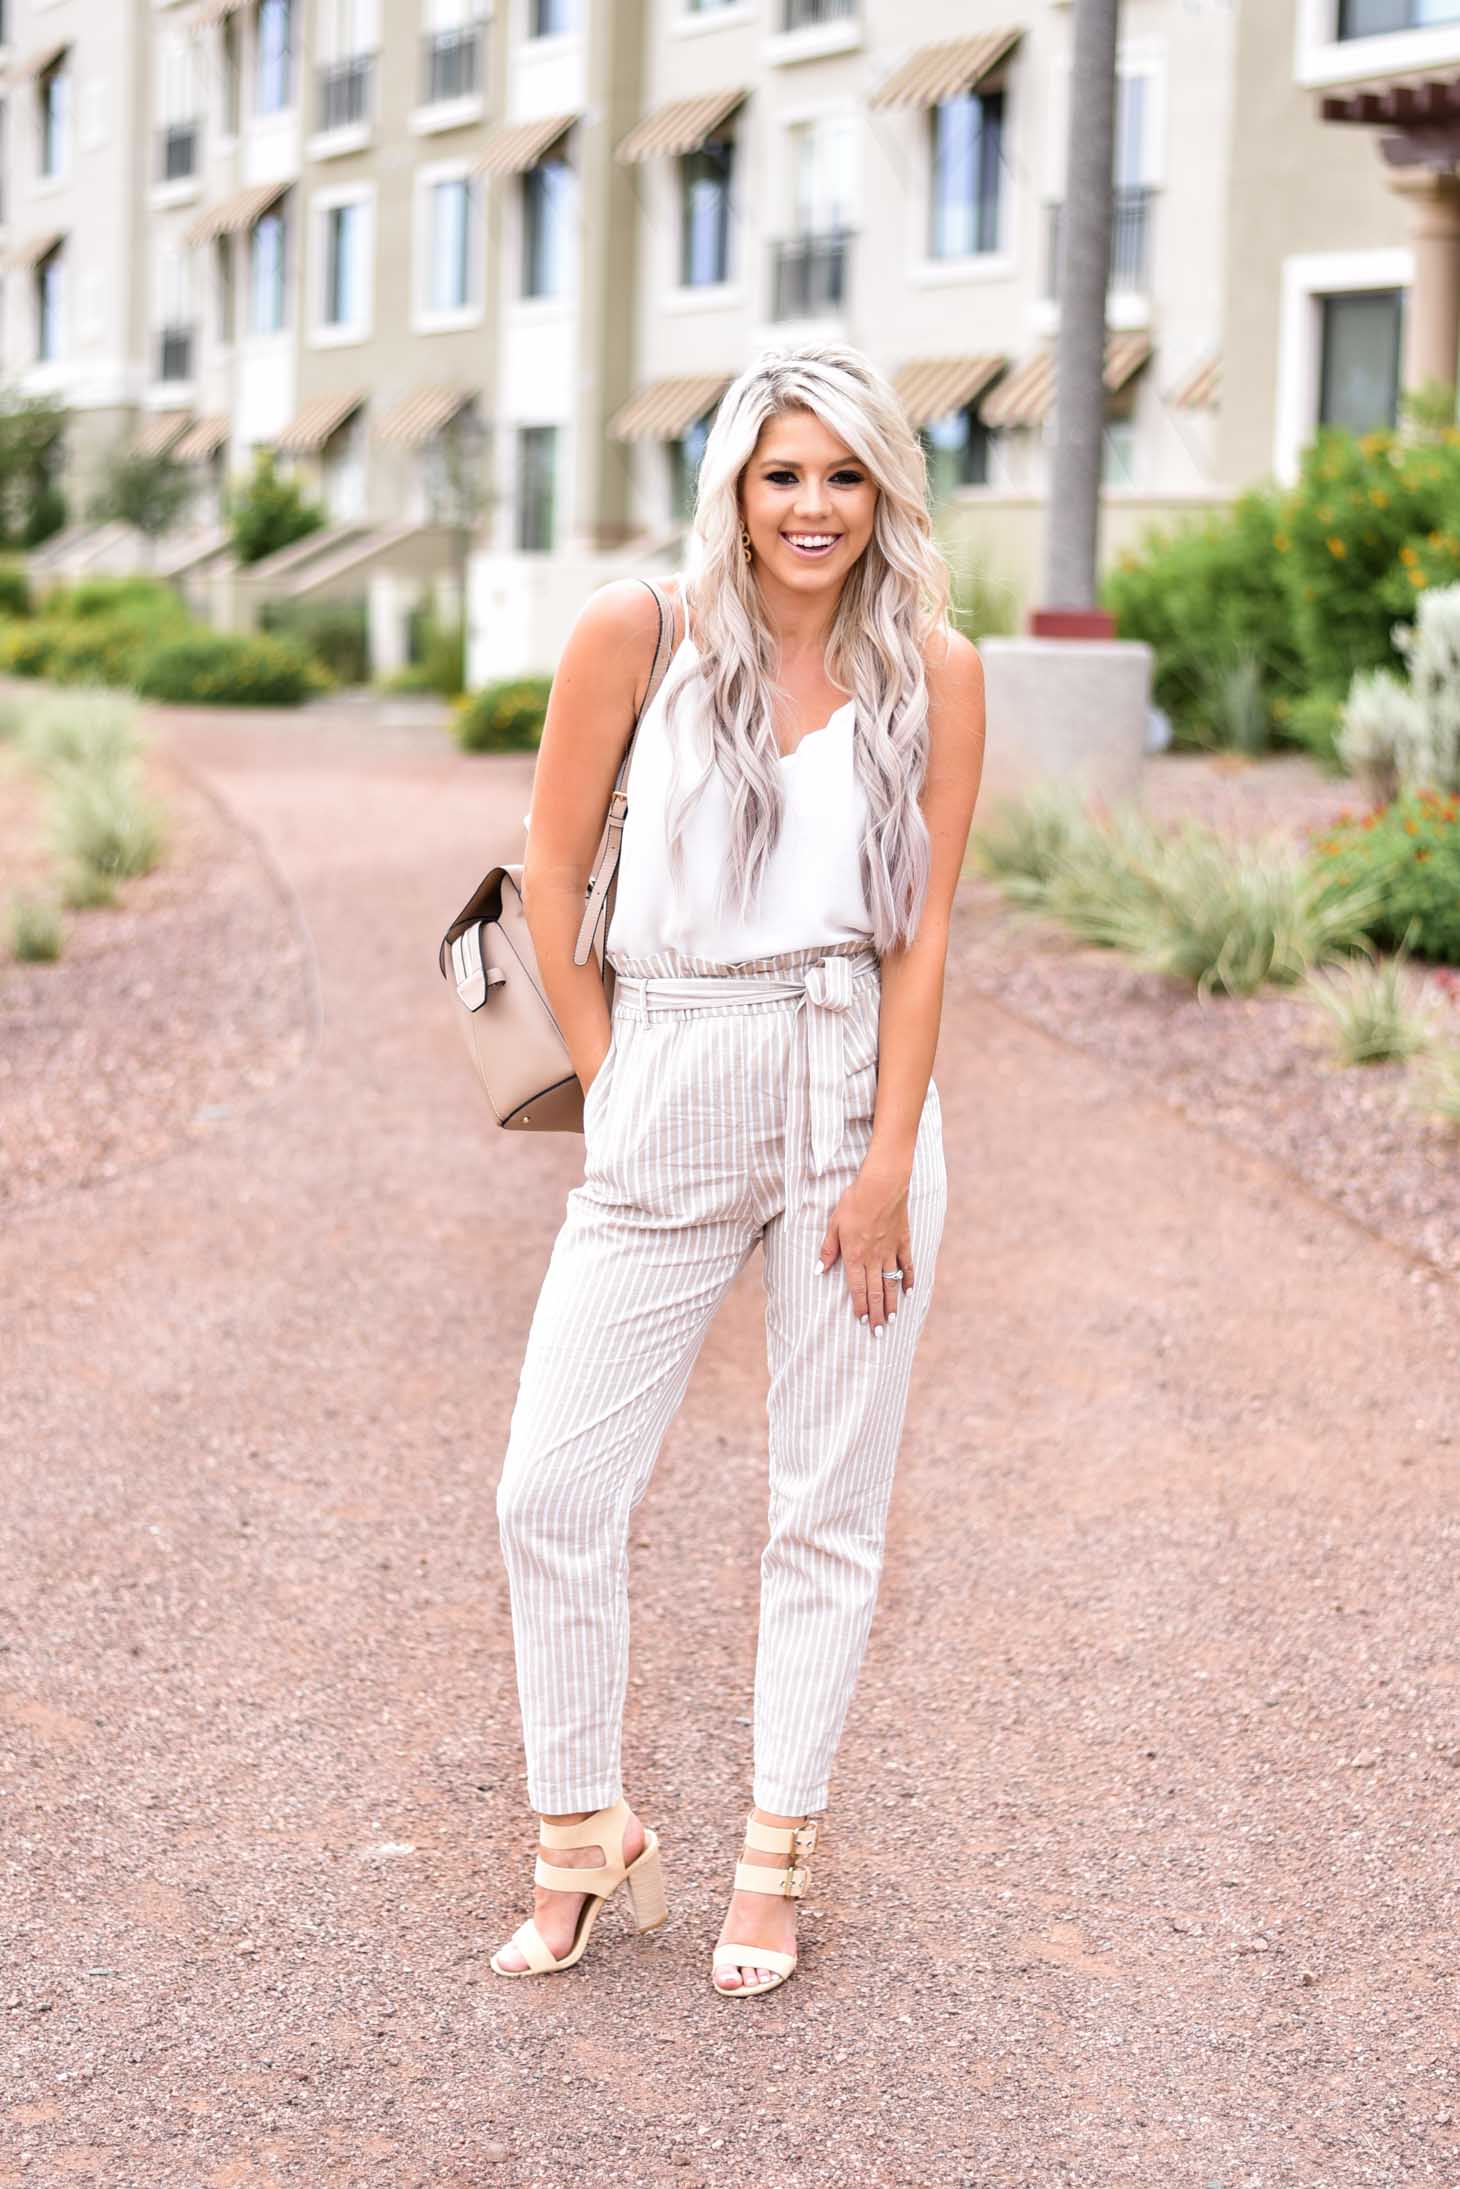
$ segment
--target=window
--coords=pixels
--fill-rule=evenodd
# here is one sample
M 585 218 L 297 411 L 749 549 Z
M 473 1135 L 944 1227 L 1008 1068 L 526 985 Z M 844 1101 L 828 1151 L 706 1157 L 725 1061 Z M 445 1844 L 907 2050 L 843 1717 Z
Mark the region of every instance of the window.
M 293 83 L 293 0 L 259 0 L 257 12 L 255 99 L 256 110 L 261 114 L 280 112 L 291 104 Z
M 41 76 L 37 88 L 39 107 L 39 173 L 44 178 L 56 177 L 61 173 L 65 158 L 65 147 L 69 110 L 70 74 L 64 61 L 54 65 Z
M 470 179 L 463 176 L 434 181 L 428 185 L 425 304 L 430 313 L 463 311 L 475 302 L 473 273 L 476 221 L 476 199 Z
M 729 225 L 734 148 L 733 138 L 716 138 L 681 158 L 681 252 L 680 281 L 687 287 L 725 282 L 729 271 Z
M 286 219 L 284 205 L 278 205 L 260 217 L 249 233 L 249 328 L 253 334 L 269 334 L 281 331 L 286 323 Z
M 193 365 L 191 257 L 186 251 L 163 244 L 159 250 L 156 290 L 158 324 L 156 376 L 162 382 L 183 382 L 191 378 Z
M 1340 425 L 1360 433 L 1382 427 L 1393 427 L 1397 421 L 1404 301 L 1402 289 L 1334 293 L 1321 298 L 1321 357 L 1318 423 Z
M 217 339 L 222 346 L 232 344 L 236 333 L 236 296 L 234 242 L 231 236 L 216 238 L 214 246 L 214 287 L 216 310 Z
M 326 206 L 321 222 L 322 278 L 319 318 L 322 326 L 335 329 L 364 329 L 369 316 L 367 296 L 370 240 L 369 207 L 364 201 L 356 200 Z
M 573 202 L 574 172 L 565 154 L 560 153 L 545 157 L 522 174 L 523 238 L 522 293 L 526 298 L 560 295 L 568 285 L 568 250 Z
M 773 317 L 780 319 L 840 311 L 844 302 L 855 147 L 855 122 L 851 116 L 834 115 L 792 125 L 789 133 L 794 234 L 773 244 Z
M 855 0 L 782 0 L 782 30 L 787 32 L 814 27 L 848 18 L 855 13 Z
M 35 272 L 37 360 L 41 362 L 53 361 L 60 357 L 62 344 L 63 272 L 63 246 L 57 245 L 39 263 Z
M 926 455 L 932 496 L 935 502 L 945 501 L 958 487 L 989 482 L 990 432 L 978 416 L 974 404 L 967 404 L 920 429 L 920 435 Z
M 549 552 L 553 544 L 557 428 L 553 426 L 531 426 L 518 428 L 517 500 L 516 505 L 516 546 L 520 551 Z
M 565 33 L 576 28 L 575 0 L 529 0 L 529 38 L 535 38 Z
M 482 27 L 474 12 L 474 0 L 428 0 L 422 43 L 422 104 L 429 105 L 477 96 L 482 88 Z
M 674 521 L 688 523 L 692 517 L 698 476 L 713 416 L 711 411 L 694 422 L 683 435 L 668 443 L 671 484 L 671 511 Z
M 1342 40 L 1460 22 L 1460 0 L 1340 0 L 1338 38 Z
M 377 16 L 374 0 L 321 0 L 315 17 L 319 64 L 316 74 L 316 127 L 322 132 L 367 125 L 372 117 Z
M 1004 98 L 1001 91 L 967 93 L 936 104 L 931 111 L 931 223 L 929 255 L 934 258 L 960 257 L 998 249 Z
M 366 450 L 365 417 L 363 406 L 331 434 L 322 451 L 321 471 L 324 503 L 330 517 L 336 523 L 358 522 L 366 513 Z

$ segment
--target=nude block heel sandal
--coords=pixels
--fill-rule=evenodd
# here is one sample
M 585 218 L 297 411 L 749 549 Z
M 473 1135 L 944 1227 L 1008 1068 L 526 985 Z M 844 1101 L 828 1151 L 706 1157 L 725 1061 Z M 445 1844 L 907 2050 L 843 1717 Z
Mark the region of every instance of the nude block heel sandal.
M 603 1846 L 606 1859 L 601 1866 L 583 1867 L 553 1865 L 539 1853 L 534 1868 L 534 1883 L 548 1889 L 586 1894 L 570 1949 L 560 1960 L 549 1950 L 532 1917 L 523 1923 L 508 1941 L 523 1954 L 529 1965 L 521 1970 L 503 1966 L 493 1953 L 489 1964 L 498 1975 L 510 1978 L 560 1972 L 573 1966 L 584 1952 L 599 1912 L 621 1884 L 627 1883 L 638 1932 L 655 1930 L 668 1920 L 658 1835 L 646 1825 L 644 1848 L 634 1862 L 626 1864 L 622 1856 L 625 1831 L 631 1812 L 623 1796 L 576 1824 L 554 1824 L 539 1818 L 542 1845 L 552 1848 Z
M 813 1820 L 798 1826 L 770 1826 L 752 1815 L 746 1820 L 746 1844 L 761 1851 L 791 1855 L 792 1863 L 780 1869 L 738 1860 L 734 1876 L 735 1891 L 765 1892 L 795 1899 L 802 1898 L 807 1875 L 806 1860 L 815 1849 L 817 1826 Z M 783 1984 L 795 1970 L 798 1955 L 728 1940 L 714 1947 L 710 1983 L 723 1998 L 735 1999 L 761 1995 Z M 776 1972 L 769 1981 L 726 1988 L 715 1982 L 716 1972 L 728 1967 L 746 1968 L 759 1966 Z

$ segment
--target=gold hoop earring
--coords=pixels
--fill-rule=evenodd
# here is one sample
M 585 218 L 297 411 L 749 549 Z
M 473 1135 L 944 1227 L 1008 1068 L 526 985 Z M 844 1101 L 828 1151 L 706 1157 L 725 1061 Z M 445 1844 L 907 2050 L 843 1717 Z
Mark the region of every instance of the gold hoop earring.
M 740 536 L 743 558 L 748 566 L 752 560 L 752 548 L 750 536 L 747 528 L 742 521 L 740 528 Z

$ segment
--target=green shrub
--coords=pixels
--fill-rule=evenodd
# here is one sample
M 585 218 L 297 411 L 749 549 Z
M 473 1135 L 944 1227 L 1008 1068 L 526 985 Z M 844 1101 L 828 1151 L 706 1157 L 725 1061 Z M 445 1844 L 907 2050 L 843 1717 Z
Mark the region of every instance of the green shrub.
M 1340 1062 L 1351 1065 L 1404 1060 L 1426 1049 L 1432 1037 L 1430 1025 L 1404 969 L 1403 948 L 1395 955 L 1377 960 L 1360 954 L 1341 965 L 1309 976 L 1304 986 L 1311 1002 L 1328 1016 L 1334 1052 Z
M 1453 1044 L 1431 1049 L 1421 1062 L 1416 1073 L 1416 1096 L 1418 1105 L 1449 1124 L 1460 1128 L 1460 1045 Z
M 1460 793 L 1443 794 L 1427 788 L 1400 796 L 1384 807 L 1360 817 L 1342 813 L 1313 846 L 1309 859 L 1314 876 L 1340 901 L 1351 891 L 1376 891 L 1379 909 L 1364 924 L 1375 941 L 1396 949 L 1406 940 L 1416 956 L 1460 966 Z
M 17 893 L 12 899 L 10 929 L 11 951 L 17 960 L 30 962 L 53 961 L 60 956 L 63 944 L 63 930 L 59 909 L 53 902 Z
M 1432 440 L 1410 441 L 1384 429 L 1358 436 L 1344 428 L 1323 426 L 1303 454 L 1299 478 L 1283 497 L 1275 540 L 1308 688 L 1346 692 L 1355 670 L 1401 666 L 1391 635 L 1395 618 L 1412 616 L 1418 591 L 1460 577 L 1460 429 L 1453 427 Z
M 68 516 L 68 505 L 63 490 L 48 482 L 37 489 L 27 507 L 20 535 L 20 544 L 27 549 L 38 547 L 65 527 Z
M 43 611 L 47 616 L 78 620 L 123 616 L 147 622 L 174 621 L 187 614 L 176 591 L 164 582 L 142 576 L 85 578 L 49 594 Z
M 15 624 L 0 632 L 0 671 L 63 685 L 126 685 L 132 682 L 143 654 L 156 640 L 156 628 L 132 616 L 95 616 L 81 621 L 44 617 Z
M 52 788 L 52 826 L 54 847 L 61 857 L 113 879 L 147 873 L 158 863 L 167 842 L 164 810 L 143 793 L 137 775 L 130 769 L 86 769 L 73 767 L 61 770 Z
M 1280 732 L 1286 742 L 1305 749 L 1326 772 L 1337 776 L 1346 773 L 1338 745 L 1343 722 L 1344 697 L 1340 692 L 1316 689 L 1287 701 L 1281 698 L 1273 704 Z
M 497 680 L 461 699 L 453 713 L 452 731 L 460 747 L 467 751 L 499 751 L 535 749 L 540 739 L 552 682 L 550 677 L 536 676 Z
M 260 609 L 260 628 L 269 634 L 292 639 L 316 659 L 340 685 L 357 686 L 369 682 L 370 664 L 368 605 L 362 598 L 347 601 L 325 602 L 278 600 L 265 602 Z
M 243 485 L 233 487 L 227 495 L 226 510 L 234 551 L 240 563 L 253 563 L 279 551 L 325 524 L 325 513 L 319 505 L 308 502 L 296 481 L 279 477 L 270 450 L 257 450 L 251 475 Z
M 62 889 L 64 904 L 73 909 L 88 909 L 112 904 L 118 895 L 115 880 L 108 874 L 74 859 L 64 871 Z
M 62 693 L 40 693 L 27 698 L 21 711 L 20 744 L 30 764 L 50 773 L 66 766 L 115 771 L 134 763 L 140 751 L 137 705 L 130 697 L 108 689 L 80 688 Z
M 460 622 L 442 622 L 431 599 L 412 611 L 409 621 L 409 659 L 406 669 L 391 680 L 393 689 L 434 692 L 451 699 L 462 695 L 465 684 L 465 629 Z
M 1293 639 L 1289 606 L 1281 584 L 1276 547 L 1279 500 L 1274 490 L 1255 487 L 1237 498 L 1228 510 L 1210 512 L 1179 527 L 1148 527 L 1137 547 L 1124 552 L 1102 580 L 1101 601 L 1115 616 L 1120 637 L 1150 643 L 1155 655 L 1152 698 L 1172 719 L 1174 744 L 1207 746 L 1221 741 L 1229 680 L 1236 666 L 1248 662 L 1261 695 L 1260 723 L 1263 739 L 1283 731 L 1274 703 L 1304 688 L 1304 665 Z
M 1054 780 L 1040 780 L 1021 796 L 1004 798 L 979 819 L 969 844 L 973 863 L 1014 897 L 1039 898 L 1060 854 L 1076 836 L 1083 836 L 1092 825 L 1080 789 Z
M 13 561 L 0 561 L 0 616 L 15 618 L 27 616 L 32 612 L 32 598 L 29 579 L 23 565 Z
M 187 704 L 282 706 L 297 704 L 330 687 L 330 678 L 314 659 L 292 640 L 264 635 L 226 633 L 200 628 L 155 647 L 140 664 L 135 687 L 144 697 Z

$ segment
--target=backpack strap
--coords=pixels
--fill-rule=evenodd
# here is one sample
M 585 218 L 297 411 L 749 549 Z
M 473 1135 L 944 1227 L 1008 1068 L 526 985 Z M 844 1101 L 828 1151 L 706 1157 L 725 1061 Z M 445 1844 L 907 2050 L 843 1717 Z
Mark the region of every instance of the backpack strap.
M 621 838 L 628 805 L 626 786 L 634 738 L 640 723 L 662 681 L 673 654 L 674 614 L 673 605 L 659 586 L 647 578 L 641 580 L 653 594 L 659 609 L 659 632 L 650 676 L 617 772 L 609 802 L 605 833 L 600 842 L 598 861 L 587 888 L 585 905 L 573 954 L 574 964 L 586 963 L 593 949 L 596 934 L 610 907 L 611 892 L 619 859 Z

